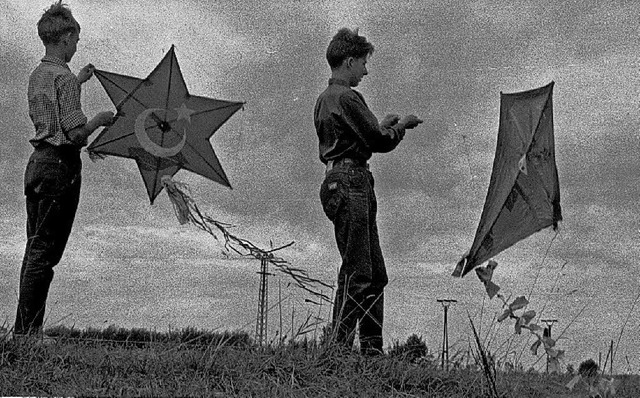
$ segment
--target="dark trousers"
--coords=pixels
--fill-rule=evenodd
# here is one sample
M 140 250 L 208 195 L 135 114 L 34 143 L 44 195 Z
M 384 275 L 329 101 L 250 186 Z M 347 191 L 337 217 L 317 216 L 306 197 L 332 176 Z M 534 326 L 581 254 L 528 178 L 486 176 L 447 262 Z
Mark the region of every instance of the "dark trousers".
M 69 147 L 56 147 L 41 143 L 34 151 L 29 160 L 25 173 L 25 187 L 27 218 L 27 242 L 20 275 L 20 287 L 14 334 L 38 333 L 42 327 L 49 288 L 54 274 L 53 267 L 59 263 L 71 231 L 80 196 L 81 176 L 81 163 L 78 149 Z
M 367 168 L 350 164 L 342 164 L 329 171 L 321 187 L 320 196 L 325 214 L 334 224 L 336 241 L 342 260 L 338 276 L 337 290 L 333 310 L 333 325 L 338 341 L 349 346 L 353 344 L 358 320 L 360 325 L 359 335 L 362 352 L 366 354 L 378 352 L 382 352 L 383 346 L 382 334 L 384 301 L 383 290 L 388 281 L 376 224 L 377 202 L 375 197 L 373 177 Z

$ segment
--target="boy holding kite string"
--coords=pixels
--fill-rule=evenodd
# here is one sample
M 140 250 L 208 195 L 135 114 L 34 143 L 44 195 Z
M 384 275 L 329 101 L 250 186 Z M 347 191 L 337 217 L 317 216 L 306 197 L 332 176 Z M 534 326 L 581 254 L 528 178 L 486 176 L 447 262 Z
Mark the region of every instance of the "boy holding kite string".
M 333 38 L 326 51 L 326 58 L 331 69 L 331 77 L 327 88 L 319 97 L 315 106 L 314 121 L 319 141 L 320 160 L 326 165 L 326 177 L 321 186 L 320 197 L 325 214 L 334 223 L 335 237 L 342 261 L 338 276 L 337 290 L 333 310 L 333 326 L 337 341 L 348 346 L 352 346 L 358 322 L 361 351 L 366 354 L 382 353 L 383 291 L 388 281 L 376 224 L 377 205 L 374 190 L 374 180 L 367 163 L 374 152 L 390 152 L 403 140 L 406 130 L 417 127 L 423 121 L 412 114 L 401 118 L 397 115 L 387 115 L 380 123 L 366 104 L 363 95 L 353 90 L 368 73 L 366 65 L 369 56 L 374 50 L 374 46 L 356 32 L 343 27 Z

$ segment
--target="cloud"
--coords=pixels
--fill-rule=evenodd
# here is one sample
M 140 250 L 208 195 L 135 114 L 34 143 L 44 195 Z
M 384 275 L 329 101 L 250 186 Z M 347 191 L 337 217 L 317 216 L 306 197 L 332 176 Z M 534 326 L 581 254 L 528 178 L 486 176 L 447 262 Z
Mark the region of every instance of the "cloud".
M 591 202 L 593 203 L 574 209 L 570 209 L 565 217 L 570 221 L 564 222 L 562 233 L 563 237 L 558 252 L 568 259 L 575 259 L 581 269 L 587 270 L 592 266 L 606 267 L 612 271 L 616 269 L 622 271 L 633 265 L 640 254 L 640 246 L 637 241 L 640 236 L 640 218 L 637 213 L 631 209 L 621 209 L 602 202 Z
M 318 192 L 324 169 L 318 158 L 312 111 L 318 94 L 325 88 L 330 72 L 324 57 L 327 44 L 340 26 L 357 27 L 376 47 L 368 75 L 359 88 L 372 110 L 380 117 L 387 113 L 414 113 L 426 120 L 391 153 L 375 155 L 371 162 L 379 204 L 378 223 L 386 259 L 398 276 L 411 264 L 445 277 L 473 240 L 489 181 L 497 137 L 500 93 L 522 91 L 556 81 L 554 96 L 556 145 L 564 218 L 563 226 L 546 259 L 549 273 L 567 260 L 566 282 L 586 290 L 590 275 L 601 275 L 603 266 L 627 276 L 631 258 L 638 258 L 638 176 L 638 61 L 635 55 L 638 6 L 635 2 L 600 2 L 504 1 L 492 2 L 364 1 L 332 2 L 276 1 L 158 2 L 74 2 L 70 5 L 82 26 L 80 49 L 70 65 L 73 71 L 90 61 L 101 69 L 145 78 L 173 43 L 187 84 L 193 94 L 248 102 L 211 139 L 234 190 L 228 190 L 188 171 L 179 172 L 175 179 L 189 183 L 199 207 L 216 219 L 237 225 L 236 232 L 260 245 L 296 243 L 282 256 L 331 279 L 339 262 L 332 226 L 321 211 Z M 175 271 L 172 295 L 181 295 L 187 285 L 201 293 L 209 289 L 188 274 L 190 265 L 199 271 L 212 264 L 237 265 L 223 259 L 217 241 L 190 226 L 179 226 L 164 194 L 150 207 L 135 161 L 110 157 L 94 164 L 84 155 L 83 193 L 75 226 L 64 261 L 68 271 L 90 269 L 115 281 L 107 287 L 88 285 L 87 290 L 118 298 L 117 287 L 141 292 L 134 297 L 137 303 L 158 299 L 164 286 L 154 285 L 153 276 Z M 26 81 L 43 53 L 34 25 L 49 1 L 12 2 L 0 21 L 1 41 L 7 55 L 0 60 L 5 77 L 0 83 L 0 128 L 5 138 L 1 154 L 0 222 L 4 229 L 1 253 L 18 264 L 24 246 L 24 201 L 21 184 L 32 130 L 26 107 Z M 538 268 L 554 234 L 545 230 L 501 253 L 497 277 L 517 282 Z M 83 87 L 83 107 L 88 116 L 113 107 L 95 78 Z M 169 308 L 195 310 L 181 301 Z M 451 286 L 443 282 L 442 293 Z M 461 288 L 461 294 L 476 294 Z
M 538 17 L 539 6 L 535 2 L 527 1 L 497 2 L 486 0 L 480 0 L 470 3 L 469 8 L 470 13 L 473 20 L 482 25 L 490 24 L 491 28 L 501 34 L 515 34 L 535 28 Z

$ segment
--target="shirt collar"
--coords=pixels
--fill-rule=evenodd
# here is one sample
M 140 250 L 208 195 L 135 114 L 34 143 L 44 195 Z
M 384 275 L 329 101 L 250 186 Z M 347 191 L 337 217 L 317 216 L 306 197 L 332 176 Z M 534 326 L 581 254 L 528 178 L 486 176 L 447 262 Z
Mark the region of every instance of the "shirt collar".
M 350 87 L 349 83 L 345 80 L 336 78 L 330 78 L 329 81 L 329 85 L 335 84 L 340 85 L 342 85 L 350 88 Z
M 41 60 L 43 62 L 48 62 L 65 67 L 68 69 L 68 66 L 66 62 L 59 58 L 54 56 L 49 55 L 45 55 Z

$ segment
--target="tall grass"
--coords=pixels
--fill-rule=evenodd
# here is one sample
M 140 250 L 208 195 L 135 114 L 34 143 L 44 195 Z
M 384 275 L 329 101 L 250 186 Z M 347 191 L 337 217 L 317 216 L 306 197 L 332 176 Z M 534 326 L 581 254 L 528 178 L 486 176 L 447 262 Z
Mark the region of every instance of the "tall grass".
M 492 396 L 513 397 L 565 396 L 570 397 L 586 396 L 584 387 L 570 391 L 564 386 L 572 375 L 547 375 L 535 373 L 495 371 L 495 389 L 487 383 L 479 362 L 466 366 L 458 366 L 447 372 L 442 369 L 419 336 L 411 336 L 406 343 L 395 342 L 385 355 L 365 356 L 332 342 L 330 338 L 315 340 L 304 338 L 288 340 L 258 348 L 247 333 L 241 331 L 220 333 L 191 329 L 176 330 L 162 333 L 139 329 L 128 330 L 112 326 L 102 330 L 92 329 L 80 330 L 58 327 L 48 329 L 47 334 L 56 338 L 55 344 L 39 345 L 32 341 L 0 341 L 0 396 L 38 395 L 77 396 L 200 396 L 223 397 L 484 397 Z M 640 396 L 640 383 L 636 377 L 627 376 L 618 389 L 618 397 Z

